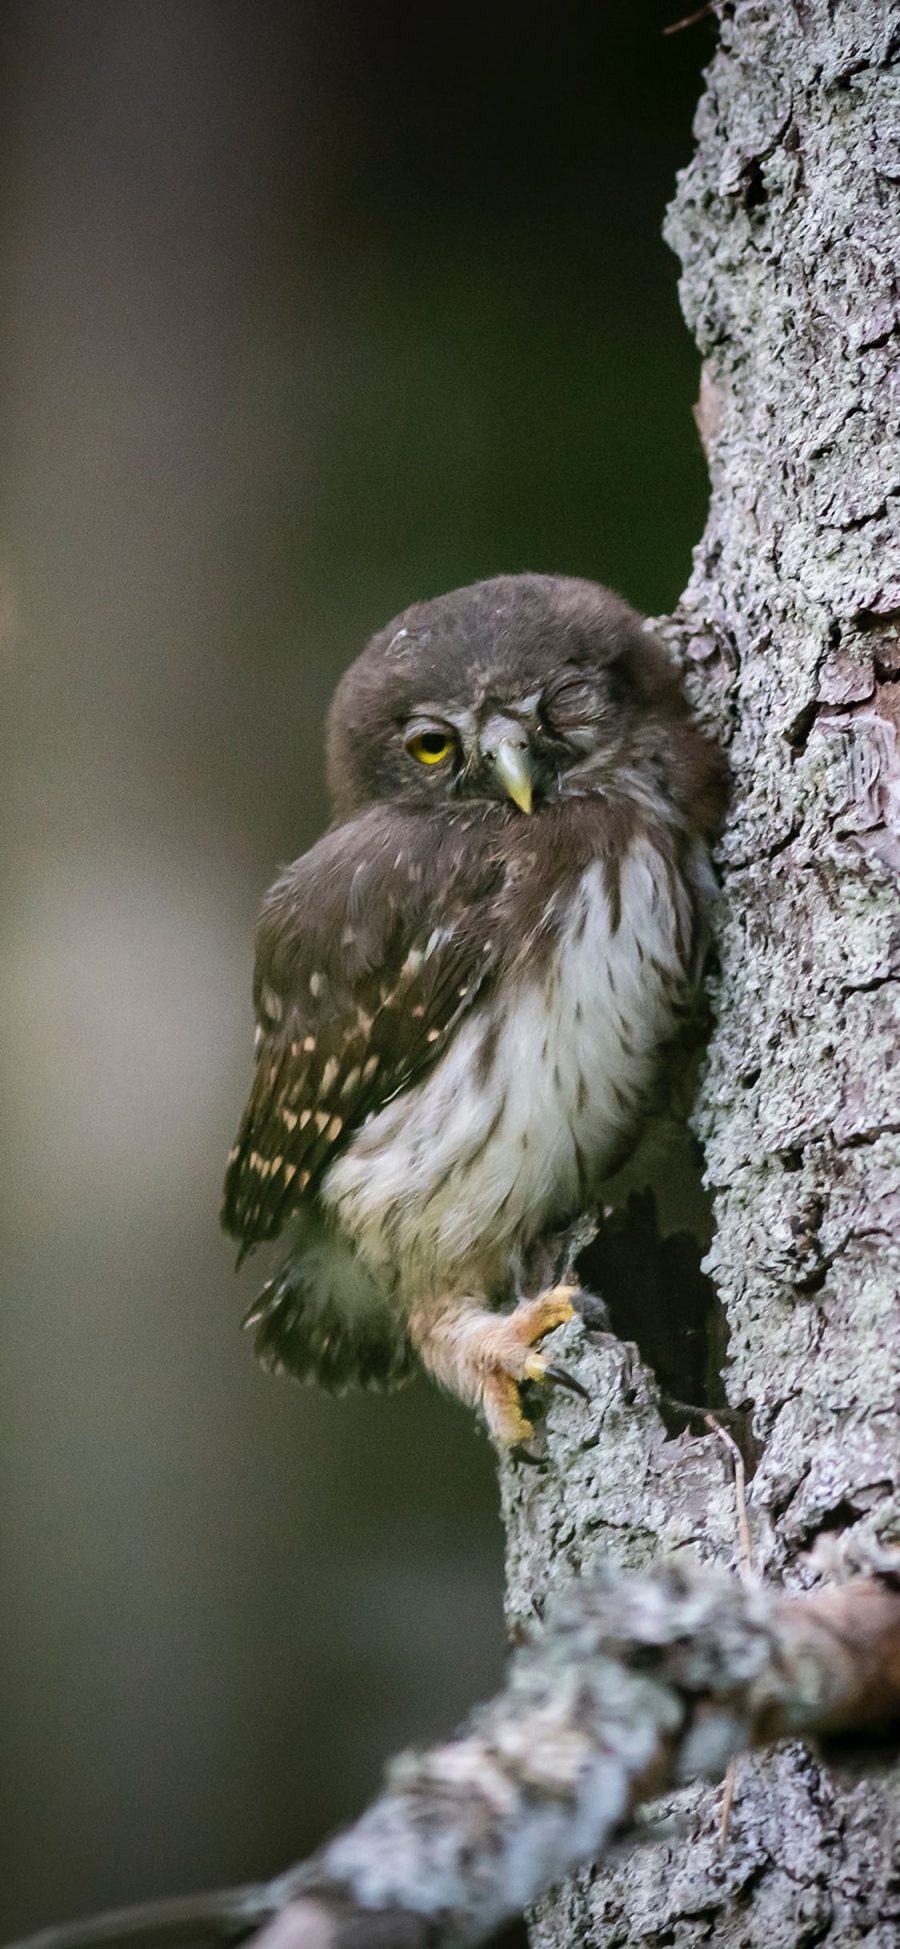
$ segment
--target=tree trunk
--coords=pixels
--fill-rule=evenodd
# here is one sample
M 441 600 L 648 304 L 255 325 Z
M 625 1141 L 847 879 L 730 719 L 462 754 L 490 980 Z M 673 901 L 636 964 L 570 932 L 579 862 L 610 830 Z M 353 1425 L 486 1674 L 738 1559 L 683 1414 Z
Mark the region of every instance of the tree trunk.
M 610 1297 L 619 1339 L 570 1326 L 560 1338 L 592 1392 L 591 1409 L 557 1395 L 549 1408 L 547 1472 L 508 1469 L 503 1480 L 511 1624 L 525 1630 L 547 1591 L 606 1559 L 635 1568 L 674 1552 L 737 1564 L 739 1539 L 732 1462 L 722 1439 L 666 1402 L 665 1395 L 733 1411 L 750 1467 L 749 1503 L 756 1569 L 794 1590 L 815 1582 L 825 1548 L 900 1544 L 900 1310 L 900 1090 L 895 1062 L 900 1028 L 900 501 L 897 242 L 900 231 L 900 9 L 885 0 L 735 0 L 696 117 L 697 150 L 669 214 L 668 237 L 683 262 L 682 305 L 703 357 L 698 423 L 711 470 L 711 510 L 689 587 L 667 632 L 684 658 L 698 709 L 728 743 L 735 786 L 723 844 L 711 1042 L 691 1121 L 703 1148 L 715 1232 L 701 1275 L 698 1247 L 635 1195 L 586 1257 L 585 1276 Z M 540 1906 L 533 1933 L 546 1949 L 588 1944 L 895 1945 L 900 1939 L 900 1772 L 847 1781 L 791 1744 L 739 1767 L 727 1839 L 720 1851 L 721 1790 L 695 1789 L 673 1801 L 679 1835 L 581 1877 Z M 683 1176 L 667 1203 L 686 1210 Z

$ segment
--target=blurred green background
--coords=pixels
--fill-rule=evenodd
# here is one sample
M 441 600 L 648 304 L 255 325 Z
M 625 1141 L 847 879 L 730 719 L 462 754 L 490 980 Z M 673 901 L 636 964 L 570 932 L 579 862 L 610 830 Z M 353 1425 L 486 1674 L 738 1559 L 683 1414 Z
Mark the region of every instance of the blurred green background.
M 490 1450 L 469 1416 L 422 1384 L 388 1400 L 327 1401 L 261 1375 L 237 1324 L 261 1277 L 258 1262 L 236 1278 L 216 1221 L 220 1176 L 251 1069 L 250 977 L 255 906 L 276 865 L 302 851 L 323 825 L 321 725 L 334 680 L 373 629 L 411 600 L 497 570 L 556 569 L 604 578 L 651 612 L 675 602 L 702 525 L 706 482 L 690 414 L 698 379 L 659 230 L 712 42 L 707 23 L 663 39 L 680 1 L 604 0 L 532 12 L 510 4 L 427 8 L 394 0 L 25 0 L 0 7 L 5 460 L 0 585 L 8 893 L 3 956 L 4 1220 L 2 1346 L 2 1931 L 6 1933 L 125 1900 L 261 1876 L 297 1857 L 363 1803 L 390 1749 L 443 1732 L 500 1674 L 502 1549 Z

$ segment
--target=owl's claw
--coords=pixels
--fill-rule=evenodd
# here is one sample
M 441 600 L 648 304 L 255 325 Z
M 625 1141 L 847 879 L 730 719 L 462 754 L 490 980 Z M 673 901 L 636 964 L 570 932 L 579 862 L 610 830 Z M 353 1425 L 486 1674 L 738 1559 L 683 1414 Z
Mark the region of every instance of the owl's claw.
M 511 1314 L 504 1317 L 497 1327 L 496 1371 L 487 1377 L 482 1387 L 482 1403 L 488 1424 L 498 1445 L 516 1458 L 538 1466 L 545 1465 L 525 1447 L 534 1430 L 522 1411 L 520 1388 L 524 1382 L 559 1385 L 588 1401 L 588 1391 L 573 1376 L 531 1349 L 545 1335 L 574 1316 L 572 1299 L 578 1288 L 558 1285 L 532 1300 L 521 1300 Z
M 566 1370 L 557 1365 L 540 1362 L 542 1372 L 533 1375 L 529 1374 L 529 1378 L 538 1379 L 564 1388 L 586 1401 L 590 1401 L 590 1393 L 584 1385 Z
M 536 1455 L 526 1447 L 523 1442 L 518 1442 L 508 1450 L 510 1459 L 518 1463 L 525 1464 L 545 1472 L 548 1466 L 546 1457 Z

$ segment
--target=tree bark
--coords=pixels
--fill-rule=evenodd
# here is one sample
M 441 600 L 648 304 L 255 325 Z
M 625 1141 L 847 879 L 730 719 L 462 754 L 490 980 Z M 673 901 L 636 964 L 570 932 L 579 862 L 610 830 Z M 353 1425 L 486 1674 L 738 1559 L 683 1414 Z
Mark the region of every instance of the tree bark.
M 559 1396 L 549 1405 L 546 1472 L 507 1469 L 502 1484 L 508 1539 L 508 1598 L 513 1634 L 527 1632 L 547 1593 L 604 1560 L 639 1570 L 663 1554 L 736 1564 L 740 1555 L 732 1467 L 723 1441 L 668 1407 L 659 1388 L 702 1406 L 730 1404 L 750 1465 L 750 1517 L 757 1570 L 795 1591 L 818 1581 L 824 1534 L 839 1532 L 844 1554 L 900 1541 L 900 1308 L 900 1090 L 896 1057 L 900 1027 L 900 481 L 897 258 L 900 233 L 900 9 L 888 0 L 739 0 L 728 10 L 696 119 L 697 153 L 681 178 L 666 232 L 683 265 L 682 305 L 703 359 L 698 421 L 712 477 L 710 513 L 687 592 L 666 631 L 683 660 L 697 709 L 728 743 L 735 784 L 720 861 L 713 1032 L 691 1122 L 703 1148 L 715 1230 L 704 1268 L 716 1291 L 683 1273 L 690 1246 L 665 1223 L 640 1263 L 615 1249 L 617 1218 L 583 1263 L 591 1285 L 616 1287 L 614 1320 L 627 1342 L 571 1325 L 552 1345 L 592 1389 L 591 1409 Z M 900 1940 L 900 1772 L 847 1784 L 791 1744 L 740 1766 L 727 1839 L 720 1851 L 720 1789 L 692 1789 L 672 1802 L 685 1836 L 576 1878 L 538 1908 L 532 1929 L 541 1949 L 594 1945 L 894 1945 Z

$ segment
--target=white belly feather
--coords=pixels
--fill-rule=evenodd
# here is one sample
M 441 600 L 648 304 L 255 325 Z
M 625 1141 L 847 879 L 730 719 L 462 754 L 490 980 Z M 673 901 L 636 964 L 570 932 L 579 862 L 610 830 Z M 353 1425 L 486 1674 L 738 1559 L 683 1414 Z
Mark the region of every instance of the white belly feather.
M 680 924 L 686 937 L 689 900 L 682 888 L 677 912 L 669 878 L 657 853 L 643 842 L 633 848 L 622 870 L 620 923 L 614 933 L 600 865 L 587 869 L 553 961 L 534 976 L 525 967 L 506 1001 L 492 1062 L 482 1083 L 477 1062 L 486 1031 L 486 1012 L 477 1010 L 460 1027 L 444 1056 L 422 1082 L 396 1098 L 367 1122 L 324 1180 L 322 1200 L 376 1276 L 400 1273 L 400 1287 L 437 1288 L 465 1279 L 467 1261 L 502 1260 L 514 1241 L 531 1240 L 556 1219 L 572 1214 L 595 1190 L 635 1120 L 635 1111 L 652 1077 L 658 1045 L 672 1027 L 676 1002 L 687 981 L 676 943 Z

